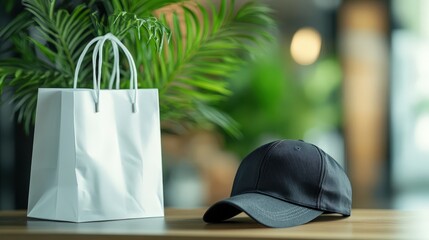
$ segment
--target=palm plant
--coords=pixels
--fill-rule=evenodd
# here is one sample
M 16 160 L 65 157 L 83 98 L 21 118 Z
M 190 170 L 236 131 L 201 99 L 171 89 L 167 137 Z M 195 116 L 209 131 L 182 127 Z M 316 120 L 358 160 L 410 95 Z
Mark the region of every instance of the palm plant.
M 252 54 L 271 40 L 273 21 L 269 16 L 270 10 L 261 4 L 248 2 L 236 10 L 234 1 L 221 0 L 217 7 L 212 1 L 200 2 L 173 0 L 103 0 L 81 1 L 23 0 L 24 10 L 0 30 L 0 40 L 7 43 L 0 54 L 0 90 L 11 86 L 14 91 L 12 99 L 19 119 L 28 131 L 34 121 L 37 89 L 42 87 L 71 88 L 74 71 L 78 57 L 86 43 L 96 36 L 111 32 L 120 38 L 130 50 L 137 64 L 139 88 L 159 88 L 161 118 L 164 129 L 175 131 L 192 126 L 210 123 L 218 125 L 231 134 L 237 136 L 239 132 L 231 118 L 212 107 L 214 103 L 224 100 L 230 93 L 228 86 L 228 78 L 234 72 L 245 66 Z M 91 70 L 90 62 L 87 58 L 80 75 L 79 86 L 90 87 Z M 106 67 L 103 72 L 104 79 L 108 79 L 110 72 Z M 121 71 L 122 79 L 127 79 L 128 71 Z M 172 11 L 163 11 L 165 6 L 171 6 Z M 122 69 L 127 69 L 126 61 L 123 61 Z M 127 81 L 121 81 L 124 88 Z

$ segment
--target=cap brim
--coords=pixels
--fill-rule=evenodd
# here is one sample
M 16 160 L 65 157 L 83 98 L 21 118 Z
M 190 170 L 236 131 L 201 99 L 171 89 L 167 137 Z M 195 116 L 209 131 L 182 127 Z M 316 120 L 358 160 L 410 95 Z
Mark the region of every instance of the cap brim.
M 256 193 L 245 193 L 225 199 L 216 203 L 207 210 L 203 217 L 204 222 L 215 223 L 221 222 L 237 215 L 242 212 L 244 212 L 256 221 L 266 226 L 278 228 L 291 227 L 304 224 L 314 219 L 323 213 L 323 211 L 305 207 L 287 202 L 267 195 Z

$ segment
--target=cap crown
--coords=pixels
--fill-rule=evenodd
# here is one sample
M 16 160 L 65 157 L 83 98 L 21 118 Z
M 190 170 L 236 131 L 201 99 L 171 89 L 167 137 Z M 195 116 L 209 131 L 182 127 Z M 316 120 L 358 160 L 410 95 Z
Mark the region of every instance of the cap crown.
M 349 180 L 341 167 L 333 158 L 317 147 L 313 145 L 302 141 L 290 140 L 279 140 L 262 146 L 258 148 L 243 159 L 238 170 L 235 178 L 231 195 L 232 196 L 248 192 L 256 192 L 264 194 L 292 203 L 329 212 L 336 212 L 345 215 L 350 215 L 351 202 L 351 188 Z

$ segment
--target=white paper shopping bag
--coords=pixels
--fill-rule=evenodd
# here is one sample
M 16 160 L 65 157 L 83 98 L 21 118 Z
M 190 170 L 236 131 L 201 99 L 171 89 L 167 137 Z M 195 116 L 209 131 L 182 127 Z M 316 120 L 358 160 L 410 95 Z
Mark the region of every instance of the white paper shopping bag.
M 77 79 L 76 73 L 74 89 L 39 89 L 36 116 L 36 121 L 31 171 L 28 211 L 28 217 L 78 222 L 150 217 L 159 217 L 164 215 L 162 177 L 158 89 L 137 89 L 137 72 L 131 55 L 122 43 L 112 34 L 96 38 L 90 42 L 82 54 L 76 69 L 78 73 L 84 55 L 91 45 L 97 43 L 93 56 L 94 67 L 97 58 L 99 70 L 94 69 L 94 89 L 76 89 Z M 105 40 L 110 40 L 115 48 L 119 47 L 124 51 L 131 66 L 131 89 L 100 90 L 102 49 Z

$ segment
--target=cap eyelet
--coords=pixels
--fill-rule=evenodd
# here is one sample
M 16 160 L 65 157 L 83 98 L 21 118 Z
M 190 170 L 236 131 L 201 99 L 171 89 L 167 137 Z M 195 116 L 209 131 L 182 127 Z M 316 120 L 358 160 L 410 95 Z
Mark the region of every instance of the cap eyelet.
M 300 151 L 301 149 L 301 147 L 300 146 L 296 146 L 293 148 L 297 151 Z

